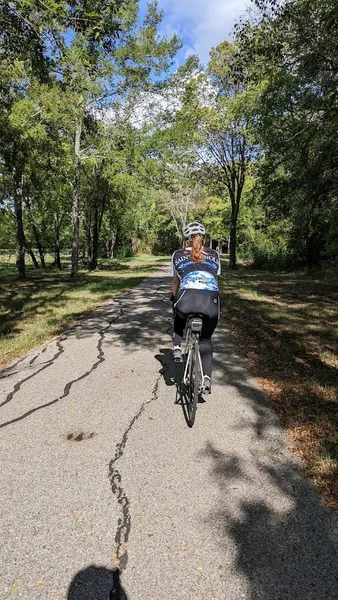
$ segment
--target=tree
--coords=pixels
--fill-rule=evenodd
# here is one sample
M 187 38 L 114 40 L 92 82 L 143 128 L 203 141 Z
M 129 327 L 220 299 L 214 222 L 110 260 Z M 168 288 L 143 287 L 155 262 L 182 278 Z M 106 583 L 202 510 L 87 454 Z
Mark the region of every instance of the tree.
M 182 108 L 176 115 L 180 127 L 175 129 L 181 133 L 181 143 L 189 144 L 196 157 L 195 166 L 195 175 L 202 179 L 206 185 L 212 186 L 216 180 L 231 201 L 230 247 L 230 267 L 236 269 L 236 241 L 237 223 L 244 184 L 253 158 L 257 152 L 257 147 L 252 138 L 252 107 L 257 93 L 254 86 L 246 90 L 244 75 L 240 76 L 237 61 L 237 47 L 229 42 L 224 42 L 212 51 L 207 75 L 202 74 L 191 79 L 186 87 Z
M 158 204 L 158 208 L 161 212 L 170 216 L 175 226 L 177 237 L 180 242 L 183 240 L 182 235 L 183 228 L 187 225 L 190 218 L 193 218 L 194 211 L 201 198 L 201 188 L 195 184 L 190 186 L 186 183 L 178 182 L 173 184 L 165 189 L 160 190 Z
M 249 78 L 261 87 L 261 95 L 256 107 L 256 135 L 265 155 L 259 170 L 266 203 L 278 218 L 291 220 L 289 246 L 295 257 L 306 261 L 310 267 L 316 264 L 325 254 L 332 218 L 338 206 L 337 183 L 338 146 L 335 131 L 337 115 L 338 95 L 334 74 L 338 68 L 337 48 L 338 26 L 338 7 L 335 0 L 296 0 L 292 2 L 278 3 L 267 0 L 256 0 L 257 10 L 254 20 L 245 20 L 239 26 L 237 36 L 242 60 L 250 65 Z
M 38 247 L 42 263 L 44 255 L 37 215 L 42 206 L 47 207 L 48 219 L 53 213 L 51 202 L 47 203 L 46 194 L 48 183 L 43 176 L 40 184 L 34 177 L 33 161 L 42 175 L 43 157 L 37 157 L 44 133 L 53 134 L 57 154 L 64 154 L 67 185 L 60 169 L 57 187 L 68 198 L 69 170 L 69 142 L 73 147 L 71 176 L 73 227 L 72 275 L 76 277 L 78 268 L 79 216 L 83 207 L 81 193 L 81 177 L 87 169 L 80 166 L 93 154 L 97 154 L 95 147 L 82 148 L 89 120 L 102 120 L 104 115 L 116 115 L 119 107 L 126 106 L 128 101 L 142 90 L 153 88 L 155 80 L 169 68 L 179 46 L 178 38 L 174 36 L 171 40 L 158 36 L 157 30 L 162 18 L 156 3 L 150 4 L 142 25 L 138 26 L 138 0 L 131 0 L 114 2 L 93 0 L 74 3 L 28 0 L 24 3 L 6 3 L 0 7 L 0 21 L 3 26 L 0 36 L 0 88 L 1 162 L 8 186 L 8 192 L 15 211 L 18 254 L 17 262 L 20 278 L 25 276 L 24 259 L 26 238 L 24 225 Z M 56 261 L 60 266 L 60 229 L 66 218 L 54 212 L 54 220 L 56 243 Z M 94 208 L 94 232 L 97 239 L 100 226 L 100 215 Z M 55 105 L 47 104 L 54 93 Z M 52 152 L 48 153 L 48 160 L 52 161 Z M 105 175 L 99 182 L 109 181 Z M 46 140 L 42 140 L 45 151 Z
M 116 4 L 106 0 L 102 3 L 96 0 L 92 0 L 91 15 L 95 15 L 94 24 L 90 19 L 87 26 L 83 24 L 62 61 L 64 85 L 74 93 L 74 153 L 73 218 L 74 227 L 72 257 L 72 276 L 77 277 L 78 261 L 79 218 L 79 186 L 81 151 L 81 138 L 84 116 L 89 112 L 93 111 L 94 107 L 104 99 L 107 111 L 107 99 L 114 100 L 115 106 L 126 102 L 126 98 L 137 91 L 151 87 L 151 75 L 157 76 L 168 68 L 179 46 L 178 38 L 175 36 L 170 40 L 158 36 L 157 29 L 163 15 L 158 11 L 156 3 L 150 4 L 142 26 L 138 28 L 138 2 L 134 0 Z M 87 1 L 84 9 L 89 10 Z

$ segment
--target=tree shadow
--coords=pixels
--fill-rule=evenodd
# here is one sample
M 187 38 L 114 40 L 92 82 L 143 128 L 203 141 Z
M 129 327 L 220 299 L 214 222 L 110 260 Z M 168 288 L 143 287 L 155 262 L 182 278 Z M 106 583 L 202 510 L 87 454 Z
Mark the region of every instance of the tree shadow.
M 248 358 L 255 375 L 261 379 L 284 425 L 292 431 L 294 443 L 306 462 L 307 468 L 313 473 L 327 500 L 338 505 L 338 470 L 337 451 L 338 403 L 338 372 L 337 368 L 338 338 L 337 319 L 338 289 L 335 281 L 329 281 L 300 274 L 253 272 L 243 270 L 224 281 L 224 309 L 242 356 Z
M 88 311 L 84 310 L 81 314 L 74 312 L 59 316 L 57 312 L 69 302 L 69 292 L 83 289 L 84 294 L 92 293 L 100 296 L 96 303 L 102 302 L 122 292 L 130 287 L 134 287 L 141 283 L 148 272 L 153 269 L 149 268 L 146 272 L 142 266 L 132 269 L 131 265 L 130 271 L 135 270 L 134 274 L 126 272 L 115 278 L 106 278 L 101 275 L 82 275 L 77 279 L 71 280 L 67 274 L 62 275 L 58 274 L 48 276 L 43 272 L 35 274 L 33 278 L 23 282 L 15 280 L 11 281 L 4 279 L 0 289 L 0 307 L 2 314 L 0 334 L 6 336 L 20 333 L 23 329 L 22 324 L 24 320 L 28 320 L 33 317 L 39 312 L 44 318 L 53 317 L 55 312 L 56 329 L 52 331 L 54 335 L 62 332 L 69 322 L 85 317 Z
M 121 584 L 120 579 L 120 573 L 118 569 L 111 570 L 101 567 L 92 565 L 76 574 L 69 587 L 67 596 L 67 600 L 128 600 L 128 597 Z
M 247 583 L 250 600 L 336 600 L 338 596 L 338 541 L 336 520 L 322 504 L 311 483 L 302 476 L 296 463 L 271 448 L 264 459 L 255 459 L 251 465 L 235 452 L 226 455 L 209 443 L 202 455 L 211 463 L 210 476 L 217 482 L 219 490 L 219 504 L 207 519 L 207 523 L 212 529 L 227 553 L 230 539 L 235 544 L 235 570 L 244 576 Z M 237 491 L 242 484 L 247 493 L 239 495 Z M 268 491 L 266 498 L 262 493 L 263 486 Z
M 110 301 L 89 314 L 76 326 L 69 332 L 68 337 L 85 338 L 93 335 L 106 327 L 105 342 L 108 346 L 118 344 L 128 348 L 128 351 L 137 351 L 143 348 L 152 349 L 163 344 L 163 339 L 167 338 L 172 328 L 172 320 L 169 309 L 169 303 L 170 276 L 165 275 L 158 277 L 142 278 L 142 282 L 138 286 Z M 133 280 L 131 284 L 135 285 L 141 281 Z

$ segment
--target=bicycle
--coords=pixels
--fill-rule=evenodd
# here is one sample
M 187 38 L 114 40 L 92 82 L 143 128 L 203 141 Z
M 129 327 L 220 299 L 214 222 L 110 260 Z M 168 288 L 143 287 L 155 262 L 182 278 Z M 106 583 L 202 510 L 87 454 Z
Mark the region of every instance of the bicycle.
M 185 365 L 183 378 L 182 382 L 187 391 L 187 420 L 189 427 L 193 427 L 195 420 L 199 395 L 203 392 L 203 381 L 204 379 L 202 363 L 199 346 L 200 336 L 203 325 L 203 319 L 198 315 L 190 314 L 187 319 L 186 330 L 186 338 L 184 355 L 185 357 Z

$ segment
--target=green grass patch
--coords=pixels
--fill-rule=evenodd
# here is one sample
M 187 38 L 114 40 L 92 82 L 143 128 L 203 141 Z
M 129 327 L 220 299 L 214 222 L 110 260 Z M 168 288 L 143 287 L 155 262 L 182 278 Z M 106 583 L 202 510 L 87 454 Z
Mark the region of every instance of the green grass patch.
M 319 275 L 312 276 L 306 273 L 274 273 L 242 268 L 232 273 L 225 268 L 221 281 L 224 315 L 229 324 L 240 351 L 249 361 L 250 365 L 260 384 L 269 395 L 289 433 L 295 451 L 302 459 L 304 466 L 324 495 L 329 505 L 338 509 L 338 459 L 336 434 L 338 425 L 338 282 Z
M 92 272 L 81 270 L 77 280 L 70 279 L 69 269 L 59 272 L 54 270 L 36 271 L 31 265 L 27 265 L 27 281 L 17 281 L 14 261 L 0 261 L 0 364 L 6 364 L 26 351 L 61 333 L 64 328 L 74 323 L 101 303 L 134 287 L 153 271 L 158 269 L 167 259 L 166 257 L 138 256 L 131 258 L 102 261 L 99 270 Z

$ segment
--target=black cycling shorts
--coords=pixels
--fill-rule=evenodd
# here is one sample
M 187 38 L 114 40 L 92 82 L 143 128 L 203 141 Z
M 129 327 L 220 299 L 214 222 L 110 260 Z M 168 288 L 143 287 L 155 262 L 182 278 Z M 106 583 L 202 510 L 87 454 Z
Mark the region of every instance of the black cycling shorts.
M 180 317 L 185 318 L 190 314 L 198 314 L 208 319 L 218 319 L 220 312 L 220 300 L 219 293 L 213 291 L 193 289 L 183 289 L 178 292 L 173 305 L 175 311 Z

